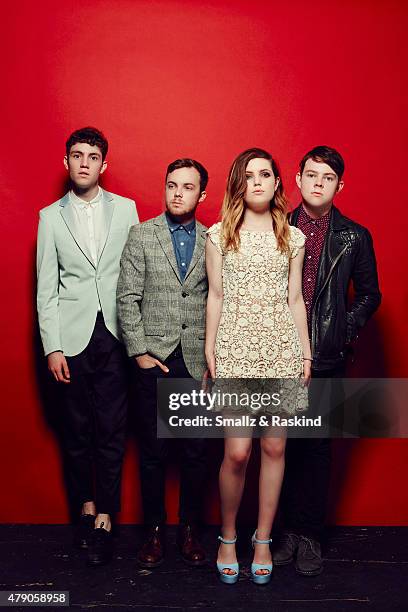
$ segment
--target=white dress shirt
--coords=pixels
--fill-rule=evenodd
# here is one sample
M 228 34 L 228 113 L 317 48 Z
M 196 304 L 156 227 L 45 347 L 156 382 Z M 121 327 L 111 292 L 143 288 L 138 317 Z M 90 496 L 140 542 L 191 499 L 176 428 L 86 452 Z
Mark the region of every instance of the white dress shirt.
M 102 237 L 104 234 L 104 218 L 102 204 L 102 190 L 98 186 L 98 193 L 91 201 L 87 202 L 80 198 L 71 190 L 69 196 L 73 207 L 76 229 L 83 245 L 85 246 L 96 268 L 98 261 L 98 257 L 100 253 Z

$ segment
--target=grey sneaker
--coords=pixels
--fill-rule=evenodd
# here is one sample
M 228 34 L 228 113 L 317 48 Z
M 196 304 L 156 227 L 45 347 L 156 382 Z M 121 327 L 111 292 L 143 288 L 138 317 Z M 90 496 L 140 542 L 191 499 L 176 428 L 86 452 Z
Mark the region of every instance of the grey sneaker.
M 284 531 L 280 539 L 277 547 L 273 553 L 273 563 L 277 566 L 281 566 L 286 565 L 292 562 L 299 543 L 299 536 L 296 534 Z
M 318 575 L 322 572 L 323 567 L 320 543 L 308 537 L 300 536 L 296 561 L 295 568 L 298 573 L 307 576 L 314 576 Z

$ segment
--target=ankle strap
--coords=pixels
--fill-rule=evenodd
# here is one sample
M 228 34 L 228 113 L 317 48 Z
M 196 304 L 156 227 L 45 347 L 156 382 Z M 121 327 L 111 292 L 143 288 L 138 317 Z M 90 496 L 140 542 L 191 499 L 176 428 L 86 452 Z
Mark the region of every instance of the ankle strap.
M 268 544 L 272 543 L 272 538 L 265 540 L 261 540 L 257 539 L 256 534 L 257 534 L 257 530 L 256 530 L 253 535 L 252 538 L 252 542 L 258 544 Z
M 234 539 L 230 540 L 225 539 L 221 536 L 218 536 L 218 540 L 220 541 L 224 544 L 235 544 L 237 540 L 237 534 Z

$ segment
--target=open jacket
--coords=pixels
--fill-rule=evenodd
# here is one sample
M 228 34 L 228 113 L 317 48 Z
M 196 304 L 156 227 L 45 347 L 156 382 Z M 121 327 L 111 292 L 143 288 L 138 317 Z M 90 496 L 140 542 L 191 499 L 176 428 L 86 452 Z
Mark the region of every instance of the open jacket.
M 205 261 L 206 228 L 196 220 L 196 240 L 193 255 L 184 279 L 180 277 L 170 233 L 165 213 L 131 228 L 121 259 L 121 268 L 117 289 L 117 305 L 119 322 L 129 357 L 149 353 L 163 362 L 180 342 L 185 364 L 192 377 L 201 378 L 207 368 L 204 350 L 205 330 L 205 312 L 208 289 Z
M 88 344 L 93 332 L 98 310 L 101 308 L 106 326 L 115 337 L 119 338 L 116 308 L 116 288 L 120 266 L 120 257 L 128 236 L 129 228 L 139 222 L 134 201 L 106 191 L 102 189 L 102 202 L 104 225 L 104 233 L 101 238 L 101 247 L 96 265 L 77 229 L 71 202 L 68 192 L 64 197 L 40 211 L 37 246 L 37 305 L 40 329 L 45 355 L 55 351 L 63 351 L 66 356 L 78 355 Z
M 331 213 L 330 222 L 320 259 L 313 300 L 309 330 L 313 359 L 313 368 L 319 370 L 331 369 L 341 365 L 345 357 L 345 347 L 356 338 L 358 330 L 365 324 L 381 303 L 381 295 L 379 288 L 376 262 L 371 235 L 367 229 L 344 216 L 333 206 Z M 300 205 L 290 215 L 290 224 L 297 226 L 300 209 Z M 350 281 L 353 283 L 354 295 L 352 302 L 348 305 L 348 292 Z

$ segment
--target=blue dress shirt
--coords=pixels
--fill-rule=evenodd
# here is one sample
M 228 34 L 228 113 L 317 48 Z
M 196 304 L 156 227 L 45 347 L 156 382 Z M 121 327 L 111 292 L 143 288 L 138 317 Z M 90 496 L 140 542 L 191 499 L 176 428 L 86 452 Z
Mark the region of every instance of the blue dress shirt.
M 196 223 L 195 219 L 186 226 L 174 221 L 166 212 L 166 217 L 172 239 L 173 247 L 181 279 L 184 280 L 187 271 L 191 261 L 195 245 L 196 237 Z

